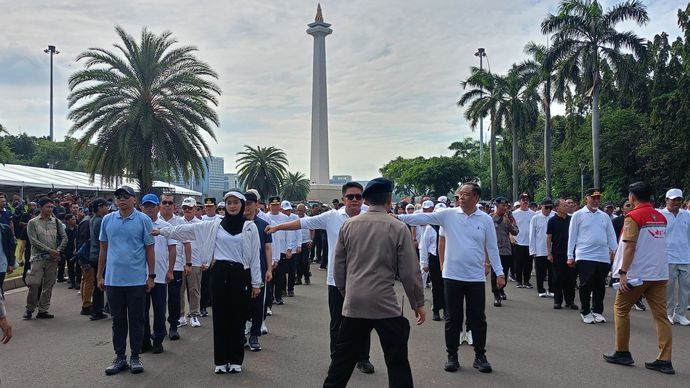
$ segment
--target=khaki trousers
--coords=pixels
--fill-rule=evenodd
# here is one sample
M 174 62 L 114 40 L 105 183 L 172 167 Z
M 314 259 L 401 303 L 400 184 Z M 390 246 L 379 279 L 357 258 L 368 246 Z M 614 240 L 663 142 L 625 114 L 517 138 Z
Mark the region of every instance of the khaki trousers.
M 187 276 L 183 276 L 182 285 L 180 289 L 180 310 L 181 316 L 184 316 L 185 309 L 186 291 L 188 291 L 190 309 L 189 313 L 192 315 L 200 315 L 201 284 L 202 274 L 201 267 L 193 266 L 191 273 Z
M 26 310 L 33 312 L 38 304 L 38 313 L 49 311 L 52 294 L 52 291 L 57 279 L 58 263 L 53 260 L 36 260 L 31 263 L 31 273 L 27 275 L 26 282 L 29 287 L 29 291 L 27 297 L 27 301 Z
M 82 308 L 87 309 L 92 306 L 92 298 L 95 285 L 95 280 L 96 276 L 94 274 L 95 269 L 93 266 L 89 266 L 89 269 L 85 269 L 83 265 L 82 267 L 81 288 Z
M 633 305 L 642 295 L 646 298 L 656 325 L 658 345 L 660 351 L 657 359 L 670 362 L 672 354 L 672 332 L 671 325 L 666 316 L 667 280 L 661 281 L 644 281 L 642 285 L 633 288 L 625 294 L 617 292 L 614 304 L 615 334 L 615 351 L 629 351 L 630 329 L 630 319 L 629 314 Z

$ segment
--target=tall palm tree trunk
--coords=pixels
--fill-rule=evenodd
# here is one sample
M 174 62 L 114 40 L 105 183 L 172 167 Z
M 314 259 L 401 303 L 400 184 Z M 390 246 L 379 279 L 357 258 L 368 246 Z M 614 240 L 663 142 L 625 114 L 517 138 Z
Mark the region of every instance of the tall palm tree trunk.
M 592 162 L 594 187 L 601 190 L 600 169 L 600 112 L 599 107 L 600 93 L 599 76 L 595 73 L 593 90 L 592 109 L 592 148 L 593 164 Z
M 544 105 L 545 120 L 544 139 L 544 160 L 545 174 L 546 196 L 550 198 L 552 197 L 552 143 L 551 124 L 550 101 L 548 97 L 546 97 Z
M 495 117 L 492 113 L 491 119 L 490 142 L 490 169 L 491 191 L 491 198 L 495 200 L 497 193 L 497 171 L 496 148 L 496 134 L 494 122 Z
M 518 150 L 517 127 L 515 123 L 511 124 L 512 144 L 512 185 L 513 201 L 518 200 L 518 188 L 519 184 L 518 173 L 518 159 L 519 161 Z

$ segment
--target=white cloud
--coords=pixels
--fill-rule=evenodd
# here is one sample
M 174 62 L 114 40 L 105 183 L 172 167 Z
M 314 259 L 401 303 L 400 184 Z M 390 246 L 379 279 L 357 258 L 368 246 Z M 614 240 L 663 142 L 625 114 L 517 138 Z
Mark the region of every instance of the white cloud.
M 198 57 L 207 62 L 219 73 L 223 93 L 218 111 L 222 123 L 217 132 L 219 143 L 210 145 L 215 155 L 226 157 L 226 170 L 234 171 L 235 154 L 244 144 L 281 146 L 287 153 L 291 170 L 309 171 L 312 40 L 304 31 L 313 19 L 316 1 L 290 0 L 257 2 L 213 0 L 199 3 L 177 0 L 98 2 L 79 0 L 55 0 L 41 7 L 34 2 L 19 2 L 0 13 L 3 36 L 0 46 L 0 121 L 12 131 L 25 131 L 35 136 L 48 134 L 48 56 L 41 52 L 49 44 L 55 44 L 62 53 L 55 58 L 55 126 L 58 139 L 65 135 L 70 124 L 66 118 L 67 77 L 82 65 L 74 62 L 76 55 L 89 47 L 110 47 L 117 40 L 112 26 L 121 25 L 136 37 L 144 25 L 155 32 L 170 30 L 182 44 L 198 46 Z M 397 156 L 448 154 L 446 147 L 454 140 L 479 134 L 470 130 L 455 102 L 461 93 L 459 82 L 468 75 L 469 66 L 477 66 L 476 48 L 485 46 L 492 71 L 505 71 L 513 63 L 523 59 L 522 49 L 528 40 L 545 41 L 538 28 L 547 12 L 555 10 L 557 2 L 544 0 L 488 1 L 344 1 L 324 0 L 322 5 L 326 22 L 332 23 L 334 32 L 327 40 L 331 174 L 350 174 L 358 178 L 372 178 L 383 164 Z M 676 17 L 677 1 L 649 1 L 650 25 L 640 28 L 625 24 L 646 38 L 665 29 L 674 38 L 677 34 Z

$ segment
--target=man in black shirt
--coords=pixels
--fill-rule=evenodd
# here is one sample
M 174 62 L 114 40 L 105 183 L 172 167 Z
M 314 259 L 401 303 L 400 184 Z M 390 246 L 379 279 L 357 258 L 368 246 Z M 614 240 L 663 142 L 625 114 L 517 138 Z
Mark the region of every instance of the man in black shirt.
M 565 307 L 572 310 L 578 310 L 579 307 L 574 303 L 575 291 L 575 283 L 577 275 L 576 268 L 567 265 L 567 251 L 569 232 L 569 227 L 571 216 L 568 214 L 569 206 L 563 198 L 559 198 L 555 203 L 556 216 L 552 217 L 547 224 L 547 244 L 548 260 L 553 263 L 554 309 L 560 309 L 564 298 L 565 300 Z

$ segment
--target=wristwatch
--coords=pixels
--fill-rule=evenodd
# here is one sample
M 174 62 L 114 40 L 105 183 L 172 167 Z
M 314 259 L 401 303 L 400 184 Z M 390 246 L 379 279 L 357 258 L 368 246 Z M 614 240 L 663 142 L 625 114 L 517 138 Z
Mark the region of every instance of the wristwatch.
M 627 271 L 625 271 L 621 269 L 619 269 L 618 272 L 619 275 L 627 275 Z
M 186 266 L 191 267 L 192 267 L 192 263 L 186 263 Z
M 156 277 L 156 274 L 154 273 L 152 274 L 148 274 L 148 278 L 153 279 L 157 278 Z

